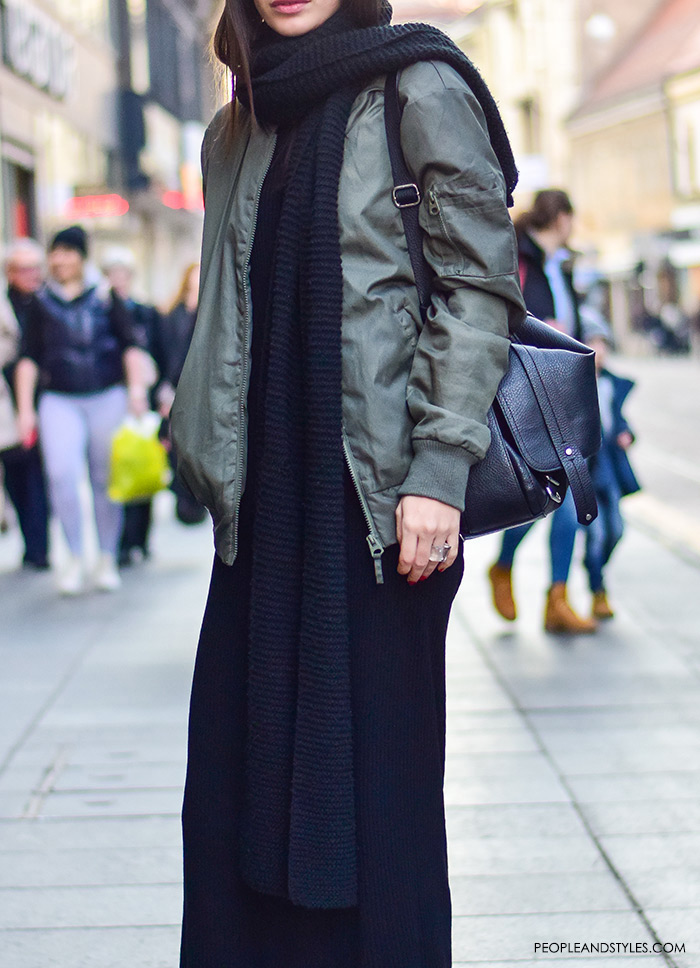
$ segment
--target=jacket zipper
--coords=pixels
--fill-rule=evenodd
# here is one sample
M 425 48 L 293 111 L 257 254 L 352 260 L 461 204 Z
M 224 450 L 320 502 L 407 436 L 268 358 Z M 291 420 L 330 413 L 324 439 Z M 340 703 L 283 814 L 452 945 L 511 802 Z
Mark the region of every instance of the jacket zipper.
M 443 217 L 442 210 L 434 187 L 429 190 L 428 197 L 428 209 L 430 215 L 438 217 L 442 231 L 446 239 L 449 241 L 450 237 Z
M 429 189 L 429 214 L 436 216 L 440 215 L 440 207 L 437 198 L 436 193 L 434 188 Z
M 244 340 L 242 350 L 242 364 L 241 387 L 239 402 L 239 432 L 238 469 L 234 499 L 235 528 L 234 533 L 234 560 L 237 556 L 238 546 L 238 518 L 240 509 L 243 463 L 244 457 L 247 450 L 247 433 L 245 429 L 245 403 L 247 392 L 249 373 L 249 348 L 251 324 L 251 304 L 249 274 L 249 268 L 258 217 L 259 204 L 265 179 L 272 163 L 277 138 L 276 134 L 273 138 L 260 183 L 255 197 L 253 219 L 243 272 L 243 279 L 245 306 L 245 319 Z
M 384 579 L 381 559 L 385 549 L 376 530 L 367 501 L 360 485 L 358 476 L 353 464 L 348 440 L 345 431 L 343 431 L 343 449 L 345 458 L 352 481 L 359 500 L 368 529 L 367 542 L 374 564 L 376 584 L 384 584 Z

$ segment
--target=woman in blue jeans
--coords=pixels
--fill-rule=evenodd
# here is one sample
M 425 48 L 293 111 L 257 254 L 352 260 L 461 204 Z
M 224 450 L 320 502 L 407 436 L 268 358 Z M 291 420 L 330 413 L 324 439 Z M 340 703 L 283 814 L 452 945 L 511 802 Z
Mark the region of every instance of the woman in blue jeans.
M 567 194 L 561 190 L 549 189 L 536 194 L 532 208 L 516 221 L 521 286 L 527 309 L 544 321 L 576 338 L 581 339 L 581 323 L 577 299 L 572 280 L 571 252 L 567 246 L 573 226 L 573 207 Z M 550 536 L 551 584 L 547 596 L 544 622 L 547 631 L 567 634 L 590 633 L 596 629 L 595 620 L 578 616 L 568 603 L 566 588 L 578 526 L 572 495 L 568 493 L 561 507 L 552 515 Z M 532 526 L 528 524 L 504 532 L 499 557 L 488 572 L 495 608 L 506 620 L 514 621 L 517 612 L 512 589 L 512 569 L 517 548 Z

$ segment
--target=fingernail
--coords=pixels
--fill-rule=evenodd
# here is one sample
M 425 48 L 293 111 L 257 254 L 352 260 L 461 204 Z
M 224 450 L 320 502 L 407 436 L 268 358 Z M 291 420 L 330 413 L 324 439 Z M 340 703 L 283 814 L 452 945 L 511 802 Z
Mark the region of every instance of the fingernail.
M 425 581 L 427 580 L 429 576 L 420 576 L 422 577 L 418 580 L 421 582 Z
M 415 581 L 408 580 L 408 584 L 412 586 L 418 583 Z

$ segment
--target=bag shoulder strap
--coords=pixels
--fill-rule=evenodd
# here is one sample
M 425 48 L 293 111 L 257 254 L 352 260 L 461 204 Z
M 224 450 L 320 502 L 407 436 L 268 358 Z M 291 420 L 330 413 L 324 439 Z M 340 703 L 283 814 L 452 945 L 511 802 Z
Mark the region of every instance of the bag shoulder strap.
M 387 75 L 384 88 L 385 108 L 384 112 L 385 128 L 394 185 L 392 195 L 394 203 L 401 213 L 409 254 L 419 298 L 421 315 L 424 321 L 430 304 L 431 286 L 431 273 L 423 254 L 422 235 L 419 220 L 419 206 L 421 202 L 421 192 L 409 170 L 402 150 L 400 128 L 402 112 L 399 96 L 399 72 L 395 71 Z

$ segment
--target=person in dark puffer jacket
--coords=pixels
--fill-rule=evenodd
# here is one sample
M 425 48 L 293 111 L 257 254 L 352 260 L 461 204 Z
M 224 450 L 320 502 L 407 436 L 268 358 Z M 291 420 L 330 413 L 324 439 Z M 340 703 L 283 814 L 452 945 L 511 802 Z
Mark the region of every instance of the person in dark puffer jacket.
M 79 488 L 84 461 L 87 457 L 100 550 L 95 582 L 98 589 L 111 592 L 120 586 L 116 557 L 123 509 L 109 500 L 107 493 L 111 438 L 129 408 L 135 414 L 145 412 L 147 401 L 143 378 L 143 340 L 122 300 L 86 280 L 87 235 L 79 225 L 59 231 L 51 243 L 48 256 L 49 280 L 37 295 L 39 307 L 34 320 L 25 330 L 16 379 L 19 433 L 24 443 L 39 431 L 44 455 L 52 507 L 62 525 L 69 548 L 68 560 L 58 579 L 59 591 L 72 596 L 84 590 L 83 536 Z M 38 414 L 33 404 L 37 385 L 41 386 Z

